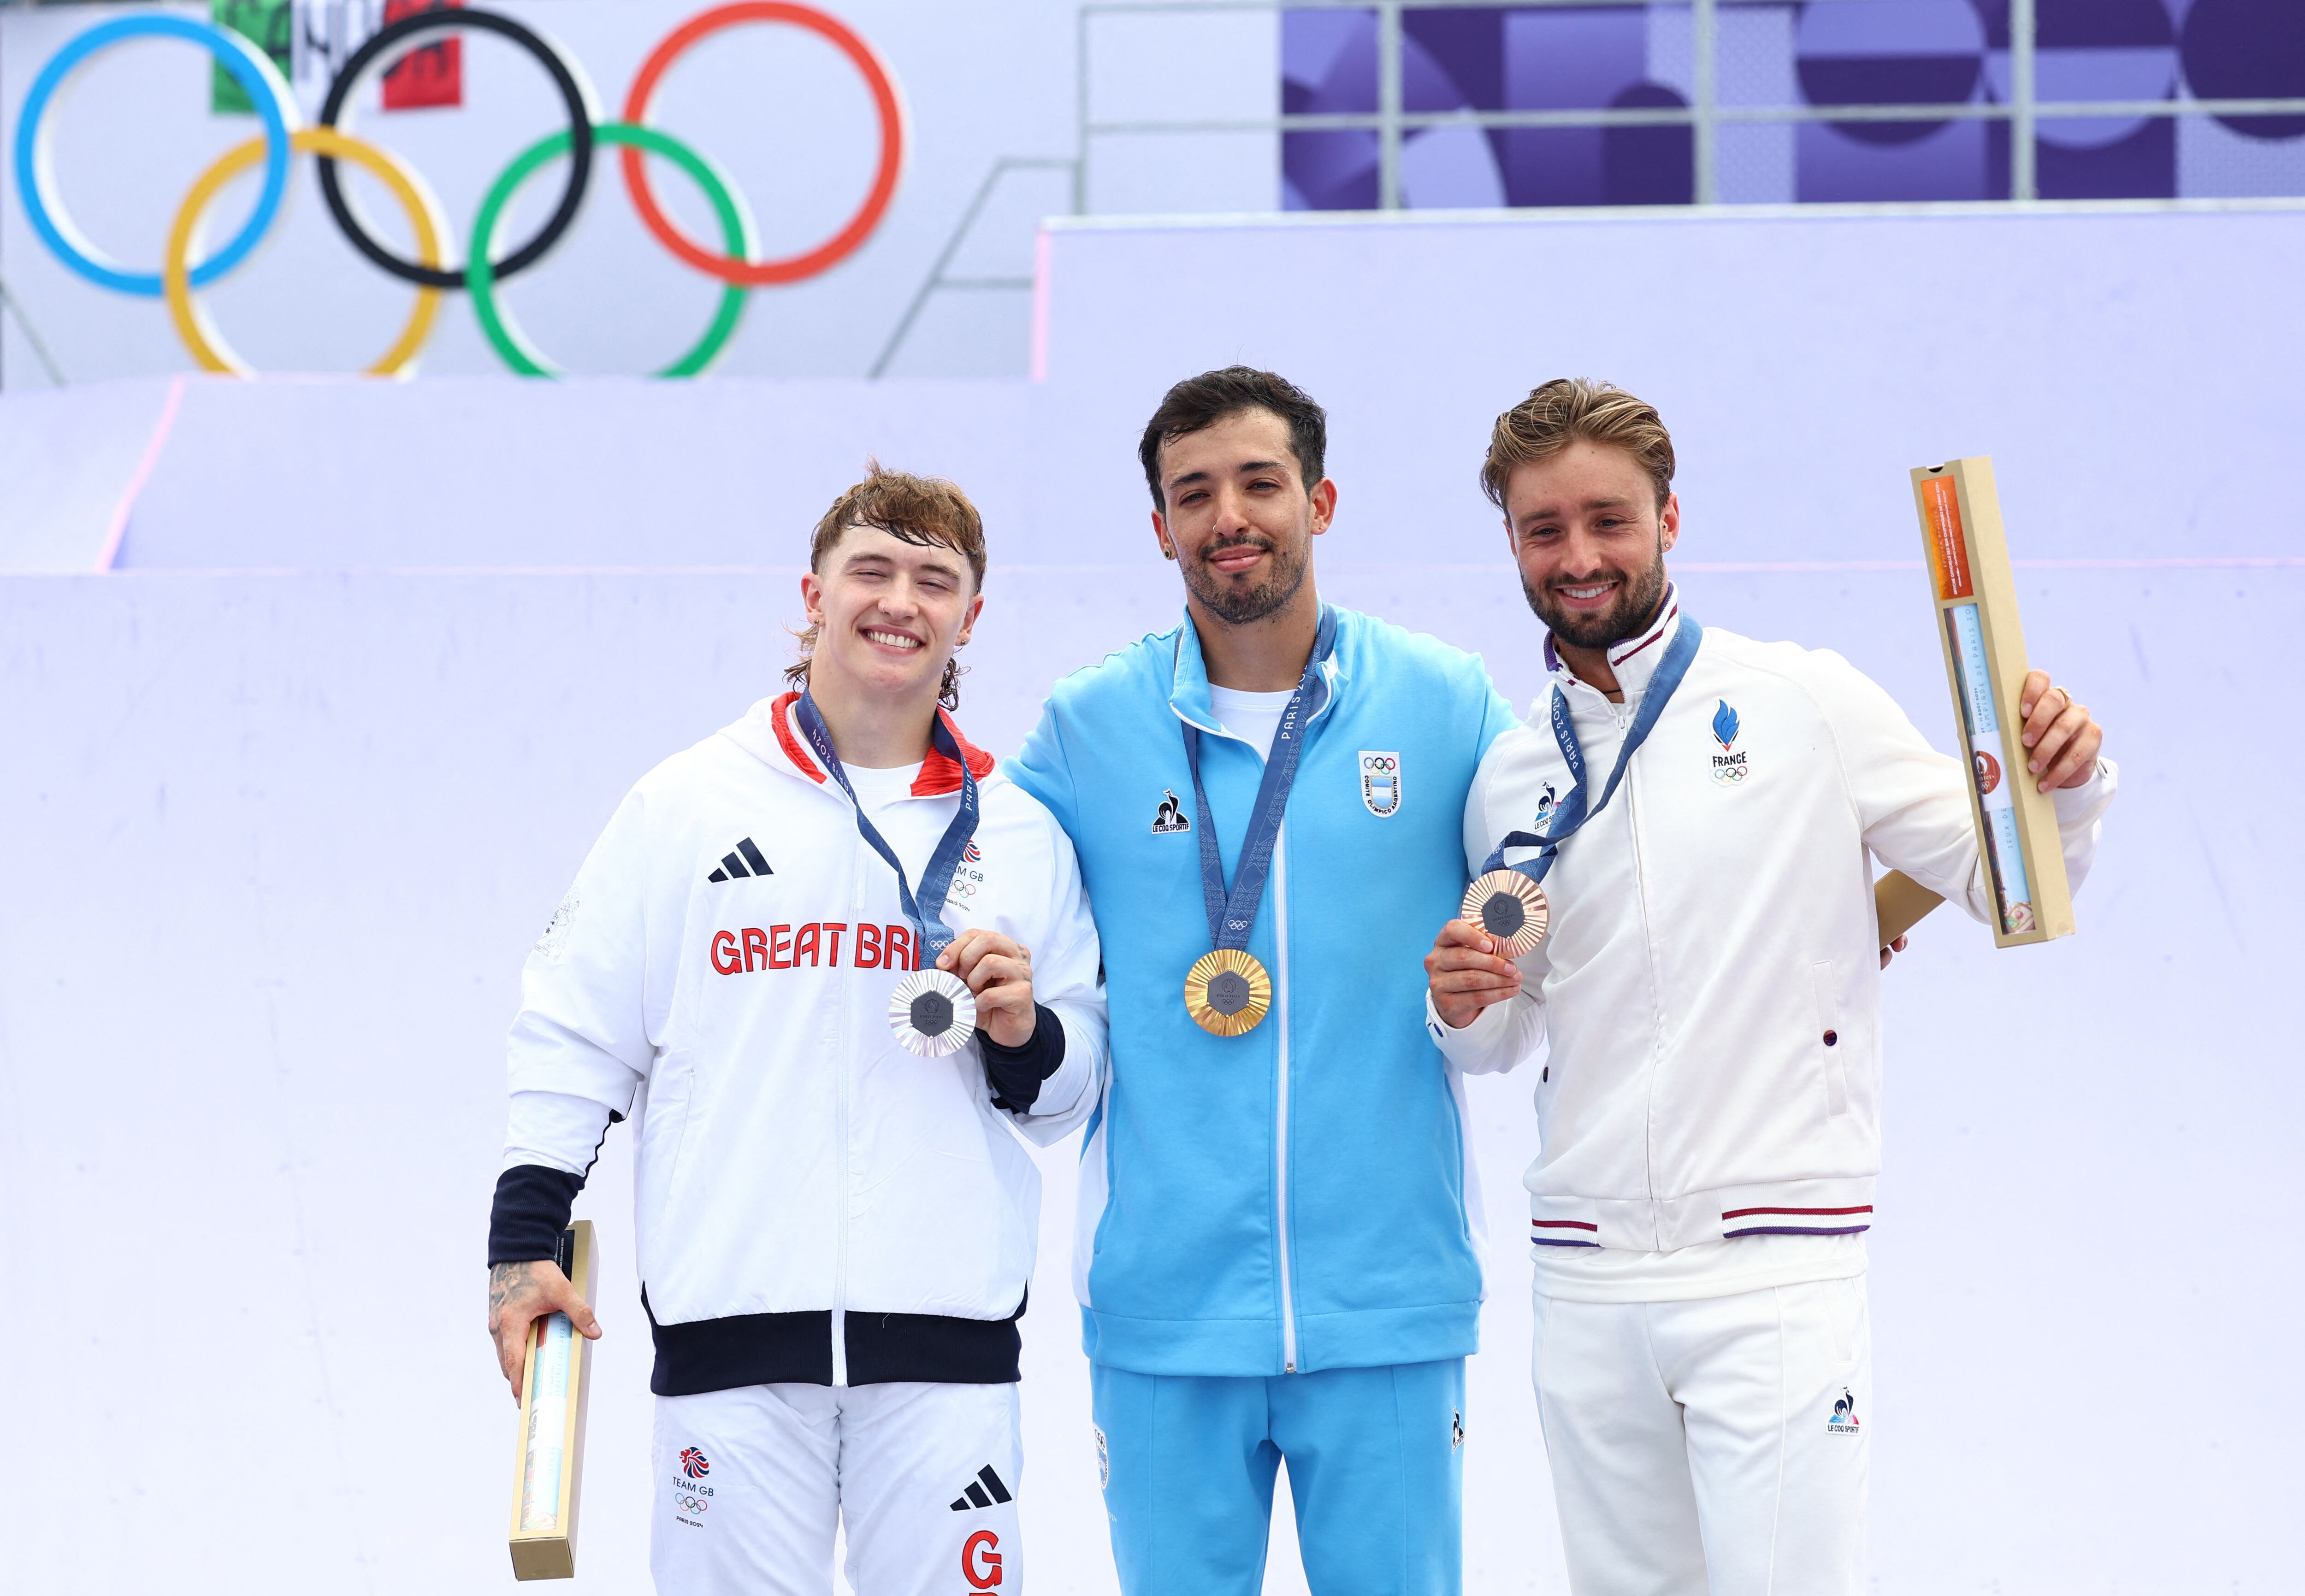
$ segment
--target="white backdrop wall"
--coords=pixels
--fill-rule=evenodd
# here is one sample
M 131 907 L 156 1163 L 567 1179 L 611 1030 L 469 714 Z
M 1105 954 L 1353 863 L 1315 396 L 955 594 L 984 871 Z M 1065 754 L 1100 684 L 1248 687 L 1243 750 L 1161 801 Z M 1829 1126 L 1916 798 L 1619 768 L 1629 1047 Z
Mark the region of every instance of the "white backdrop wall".
M 165 382 L 0 397 L 0 1365 L 27 1373 L 0 1387 L 0 1587 L 474 1592 L 499 1585 L 507 1412 L 481 1333 L 481 1238 L 500 1133 L 501 1046 L 521 957 L 616 799 L 639 773 L 775 687 L 807 523 L 864 452 L 957 476 L 988 505 L 995 558 L 963 717 L 988 747 L 1013 750 L 1050 679 L 1174 616 L 1174 572 L 1145 560 L 1134 432 L 1163 382 L 1217 359 L 1273 362 L 1331 405 L 1343 516 L 1322 549 L 1323 592 L 1483 652 L 1509 695 L 1533 694 L 1535 632 L 1468 479 L 1491 412 L 1561 369 L 1618 376 L 1660 399 L 1683 447 L 1684 590 L 1708 623 L 1842 649 L 1950 746 L 1944 676 L 1923 605 L 1904 467 L 1962 451 L 1997 453 L 2021 571 L 2029 642 L 2111 726 L 2125 786 L 2071 942 L 2001 954 L 1970 924 L 1933 921 L 1888 978 L 1888 1167 L 1872 1278 L 1878 1359 L 1873 1565 L 1882 1592 L 2284 1589 L 2305 1395 L 2292 1346 L 2305 1288 L 2284 1216 L 2303 1090 L 2278 996 L 2298 950 L 2286 888 L 2305 862 L 2288 816 L 2305 757 L 2265 720 L 2305 609 L 2305 540 L 2274 484 L 2304 412 L 2291 361 L 2299 310 L 2264 259 L 2295 247 L 2298 218 L 2043 216 L 1979 225 L 1847 219 L 1150 229 L 1057 236 L 1046 384 L 194 384 L 155 454 Z M 1527 1264 L 1503 1250 L 1475 1366 L 1467 1471 L 1470 1589 L 1564 1589 L 1527 1374 Z M 629 1270 L 625 1142 L 615 1138 L 584 1202 L 608 1246 L 583 1589 L 633 1590 L 644 1576 L 645 1341 Z M 1048 1289 L 1027 1320 L 1028 1551 L 1036 1588 L 1110 1591 L 1074 1318 Z M 1493 1232 L 1517 1236 L 1534 1128 L 1522 1082 L 1474 1088 Z M 1071 1149 L 1050 1155 L 1042 1281 L 1065 1278 Z M 1900 329 L 1964 328 L 1973 359 L 1900 361 Z M 83 571 L 144 459 L 118 573 Z M 1576 314 L 1516 285 L 1583 257 Z
M 522 955 L 628 782 L 772 686 L 797 573 L 748 576 L 87 576 L 0 579 L 0 835 L 8 838 L 0 956 L 0 1583 L 22 1591 L 476 1592 L 500 1588 L 509 1409 L 482 1334 L 482 1234 L 501 1132 L 501 1048 Z M 1888 978 L 1888 1163 L 1872 1274 L 1878 1360 L 1873 1562 L 1881 1592 L 2246 1592 L 2285 1585 L 2304 1403 L 2292 1350 L 2300 1293 L 2284 1215 L 2301 1096 L 2280 990 L 2295 952 L 2287 887 L 2305 862 L 2278 806 L 2233 805 L 2206 773 L 2242 749 L 2268 792 L 2305 781 L 2293 740 L 2254 735 L 2256 693 L 2305 616 L 2300 572 L 2036 574 L 2023 590 L 2035 653 L 2085 684 L 2125 762 L 2124 794 L 2071 943 L 2000 954 L 1972 924 L 1933 921 Z M 1072 1146 L 1050 1155 L 1040 1292 L 1028 1320 L 1026 1544 L 1035 1589 L 1111 1592 L 1074 1320 L 1064 1292 Z M 1504 1246 L 1474 1376 L 1467 1459 L 1469 1589 L 1564 1590 L 1527 1375 L 1527 1264 Z M 966 722 L 996 750 L 1015 748 L 1050 677 L 1169 615 L 1173 575 L 1153 566 L 1000 573 L 965 695 Z M 633 1591 L 644 1577 L 647 1345 L 630 1266 L 625 1141 L 616 1136 L 582 1205 L 607 1242 L 582 1590 Z M 1942 734 L 1949 708 L 1913 573 L 1685 574 L 1691 609 L 1714 623 L 1841 647 Z M 1330 594 L 1485 651 L 1508 692 L 1530 692 L 1532 627 L 1503 569 L 1338 569 Z M 1475 1082 L 1475 1141 L 1490 1176 L 1492 1233 L 1516 1237 L 1526 1217 L 1512 1176 L 1534 1148 L 1525 1082 Z
M 2024 558 L 2084 559 L 2292 555 L 2305 548 L 2305 508 L 2280 491 L 2305 410 L 2305 302 L 2292 281 L 2305 252 L 2305 209 L 2185 215 L 2082 208 L 1982 215 L 1645 215 L 1061 225 L 1049 235 L 1046 382 L 524 382 L 474 377 L 400 384 L 192 378 L 137 508 L 123 562 L 149 568 L 765 565 L 795 557 L 803 533 L 868 453 L 954 475 L 984 498 L 1000 557 L 1029 563 L 1103 561 L 1149 548 L 1135 437 L 1168 382 L 1206 366 L 1245 358 L 1288 371 L 1333 410 L 1332 463 L 1349 512 L 1331 558 L 1488 560 L 1501 534 L 1473 482 L 1491 418 L 1539 379 L 1570 372 L 1613 378 L 1656 401 L 1677 432 L 1694 559 L 1833 561 L 1917 558 L 1902 486 L 1910 465 L 1993 452 Z M 10 399 L 0 438 L 0 567 L 86 568 L 166 403 L 166 382 Z

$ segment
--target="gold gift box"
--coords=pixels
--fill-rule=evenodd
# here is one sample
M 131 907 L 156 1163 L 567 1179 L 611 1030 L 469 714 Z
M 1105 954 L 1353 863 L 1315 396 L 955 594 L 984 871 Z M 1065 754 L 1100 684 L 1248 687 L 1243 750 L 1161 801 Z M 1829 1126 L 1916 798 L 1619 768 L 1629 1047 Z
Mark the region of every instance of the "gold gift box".
M 590 1390 L 591 1341 L 577 1332 L 565 1314 L 556 1313 L 536 1320 L 531 1328 L 524 1363 L 515 1455 L 509 1550 L 515 1575 L 517 1580 L 571 1578 L 574 1571 L 583 1441 Z M 557 1261 L 587 1303 L 592 1301 L 596 1257 L 591 1220 L 577 1220 L 561 1236 Z

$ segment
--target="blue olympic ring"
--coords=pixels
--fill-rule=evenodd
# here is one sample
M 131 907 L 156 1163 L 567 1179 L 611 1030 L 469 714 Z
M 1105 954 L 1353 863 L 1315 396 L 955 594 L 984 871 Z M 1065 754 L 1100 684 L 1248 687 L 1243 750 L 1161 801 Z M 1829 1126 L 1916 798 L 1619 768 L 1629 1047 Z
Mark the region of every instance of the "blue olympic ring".
M 302 120 L 289 89 L 272 62 L 241 37 L 210 23 L 167 14 L 140 14 L 102 23 L 76 37 L 50 61 L 32 84 L 21 107 L 14 152 L 15 177 L 22 202 L 36 232 L 71 269 L 104 287 L 158 299 L 165 293 L 161 272 L 132 273 L 112 263 L 81 233 L 59 202 L 51 200 L 53 176 L 48 141 L 39 132 L 44 113 L 66 76 L 90 55 L 114 44 L 141 36 L 177 38 L 204 46 L 239 84 L 263 119 L 268 147 L 263 186 L 249 219 L 229 244 L 191 272 L 191 285 L 200 287 L 229 272 L 251 251 L 276 218 L 285 196 L 292 153 L 291 136 Z

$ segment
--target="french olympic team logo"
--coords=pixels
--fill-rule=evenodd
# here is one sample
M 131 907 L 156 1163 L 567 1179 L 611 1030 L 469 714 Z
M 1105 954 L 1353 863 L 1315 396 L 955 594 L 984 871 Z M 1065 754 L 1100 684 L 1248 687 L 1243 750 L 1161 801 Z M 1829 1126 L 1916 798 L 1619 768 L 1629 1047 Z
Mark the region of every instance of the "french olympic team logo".
M 701 1479 L 709 1473 L 710 1464 L 706 1456 L 698 1448 L 692 1447 L 682 1450 L 678 1456 L 685 1474 L 691 1479 Z
M 1712 733 L 1722 751 L 1711 758 L 1712 777 L 1717 784 L 1725 787 L 1739 785 L 1747 779 L 1750 772 L 1746 752 L 1731 751 L 1742 727 L 1737 712 L 1723 700 L 1720 700 L 1711 724 Z

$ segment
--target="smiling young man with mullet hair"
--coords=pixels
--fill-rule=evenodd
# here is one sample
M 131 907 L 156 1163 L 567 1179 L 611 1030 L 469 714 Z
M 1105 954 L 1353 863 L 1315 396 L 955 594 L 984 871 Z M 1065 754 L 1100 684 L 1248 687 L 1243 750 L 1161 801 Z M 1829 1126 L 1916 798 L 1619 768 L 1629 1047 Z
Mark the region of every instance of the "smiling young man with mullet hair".
M 789 691 L 649 773 L 617 810 L 527 964 L 511 1042 L 511 1133 L 490 1225 L 490 1332 L 515 1390 L 531 1321 L 557 1310 L 597 1338 L 595 1317 L 551 1259 L 574 1200 L 611 1124 L 633 1120 L 637 1267 L 655 1343 L 652 1571 L 660 1592 L 827 1596 L 836 1527 L 846 1521 L 848 1577 L 858 1596 L 947 1596 L 963 1587 L 1018 1592 L 1018 1328 L 1038 1240 L 1038 1173 L 1016 1134 L 1050 1143 L 1084 1120 L 1101 1094 L 1106 1038 L 1098 949 L 1072 845 L 1045 810 L 958 733 L 956 653 L 979 620 L 986 553 L 978 514 L 957 488 L 874 466 L 818 523 L 801 592 L 809 622 Z
M 1479 1221 L 1459 1082 L 1422 1031 L 1421 955 L 1430 926 L 1461 894 L 1459 830 L 1465 794 L 1483 751 L 1512 719 L 1473 657 L 1320 600 L 1312 549 L 1337 515 L 1321 407 L 1279 376 L 1234 367 L 1178 382 L 1161 401 L 1139 443 L 1157 547 L 1183 573 L 1184 620 L 1059 683 L 1014 770 L 1074 836 L 1103 939 L 1112 1014 L 1112 1074 L 1084 1150 L 1075 1260 L 1113 1551 L 1126 1596 L 1255 1596 L 1262 1584 L 1277 1465 L 1287 1461 L 1304 1566 L 1314 1596 L 1453 1596 L 1459 1587 L 1464 1358 L 1476 1349 L 1480 1299 Z
M 1467 1073 L 1509 1068 L 1550 1041 L 1535 1094 L 1542 1151 L 1527 1171 L 1535 1273 L 1534 1378 L 1575 1596 L 1854 1596 L 1860 1589 L 1872 1395 L 1864 1235 L 1874 1221 L 1882 1048 L 1873 863 L 1896 868 L 1985 921 L 1998 913 L 1972 825 L 1967 762 L 1935 751 L 1886 693 L 1835 654 L 1701 629 L 1682 607 L 1664 565 L 1681 531 L 1671 439 L 1654 408 L 1610 386 L 1561 378 L 1498 418 L 1480 480 L 1500 509 L 1527 601 L 1544 625 L 1548 691 L 1484 760 L 1464 812 L 1463 862 L 1475 877 L 1504 865 L 1542 871 L 1551 930 L 1518 958 L 1479 926 L 1449 916 L 1428 958 L 1431 1037 Z M 2036 670 L 2020 696 L 2033 780 L 2054 794 L 2071 881 L 2081 885 L 2116 778 L 2088 712 Z

